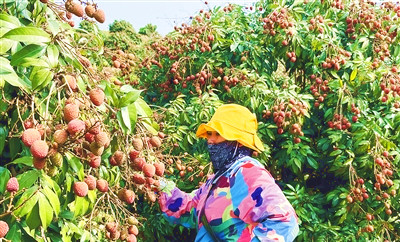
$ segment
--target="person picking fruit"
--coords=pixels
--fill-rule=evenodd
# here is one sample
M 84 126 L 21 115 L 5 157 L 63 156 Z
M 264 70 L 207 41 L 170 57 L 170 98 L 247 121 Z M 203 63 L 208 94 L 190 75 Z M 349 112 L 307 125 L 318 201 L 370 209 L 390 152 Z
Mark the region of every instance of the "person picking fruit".
M 159 199 L 160 208 L 168 221 L 177 224 L 190 228 L 197 228 L 198 232 L 195 241 L 293 241 L 299 232 L 298 219 L 293 208 L 273 178 L 260 162 L 250 156 L 255 152 L 261 152 L 265 149 L 257 134 L 257 117 L 245 107 L 235 104 L 227 104 L 220 106 L 207 124 L 201 124 L 196 133 L 198 137 L 207 139 L 208 149 L 215 173 L 198 189 L 189 194 L 175 187 L 172 181 L 164 182 L 161 187 L 161 193 Z

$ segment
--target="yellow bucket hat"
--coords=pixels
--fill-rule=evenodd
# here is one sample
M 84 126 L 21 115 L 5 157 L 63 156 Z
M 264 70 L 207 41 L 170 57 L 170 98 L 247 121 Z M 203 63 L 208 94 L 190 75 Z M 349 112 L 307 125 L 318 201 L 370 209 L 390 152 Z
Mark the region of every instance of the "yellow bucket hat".
M 258 152 L 260 152 L 264 150 L 263 144 L 257 135 L 257 129 L 258 125 L 257 121 L 256 116 L 252 113 L 245 107 L 235 104 L 226 104 L 219 107 L 214 114 L 211 119 L 207 124 L 201 124 L 196 132 L 196 136 L 202 138 L 207 138 L 207 131 L 215 131 L 219 133 L 223 138 L 229 141 L 237 141 L 241 144 Z

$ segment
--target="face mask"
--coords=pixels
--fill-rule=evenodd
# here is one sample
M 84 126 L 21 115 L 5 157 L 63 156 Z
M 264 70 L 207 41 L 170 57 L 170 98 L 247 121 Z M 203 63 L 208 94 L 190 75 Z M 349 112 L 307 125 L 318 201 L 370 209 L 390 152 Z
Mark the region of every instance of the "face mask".
M 232 163 L 236 153 L 238 145 L 238 143 L 234 141 L 226 141 L 216 144 L 208 144 L 208 149 L 210 157 L 210 159 L 212 163 L 214 168 L 214 172 L 217 172 L 222 168 Z

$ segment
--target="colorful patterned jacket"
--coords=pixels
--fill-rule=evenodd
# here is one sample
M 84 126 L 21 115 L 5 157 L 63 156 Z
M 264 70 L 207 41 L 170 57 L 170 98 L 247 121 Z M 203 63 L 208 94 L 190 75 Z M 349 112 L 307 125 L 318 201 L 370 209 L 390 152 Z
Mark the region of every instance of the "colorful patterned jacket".
M 285 197 L 283 193 L 270 174 L 258 161 L 250 157 L 245 157 L 235 162 L 230 168 L 217 179 L 209 178 L 201 187 L 190 194 L 183 192 L 177 188 L 172 189 L 171 194 L 161 193 L 159 201 L 160 207 L 168 221 L 190 228 L 197 228 L 198 232 L 195 241 L 214 241 L 200 220 L 200 213 L 203 207 L 206 218 L 215 235 L 222 241 L 293 241 L 299 230 L 297 217 L 293 208 Z M 213 189 L 207 198 L 211 186 Z

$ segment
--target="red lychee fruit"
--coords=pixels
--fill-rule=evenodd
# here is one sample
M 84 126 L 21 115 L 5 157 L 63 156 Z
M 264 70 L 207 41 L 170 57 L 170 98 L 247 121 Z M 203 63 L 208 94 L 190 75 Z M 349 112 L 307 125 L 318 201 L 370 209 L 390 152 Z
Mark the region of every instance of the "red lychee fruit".
M 58 130 L 56 130 L 53 135 L 54 142 L 56 142 L 58 144 L 63 144 L 67 141 L 68 137 L 68 132 L 66 130 L 62 129 Z
M 31 145 L 30 150 L 31 152 L 33 157 L 40 159 L 42 159 L 46 157 L 48 153 L 49 149 L 49 147 L 45 141 L 41 140 L 37 140 Z
M 105 21 L 105 14 L 103 10 L 99 9 L 97 9 L 93 16 L 99 23 L 104 23 Z
M 146 180 L 143 174 L 137 173 L 135 173 L 132 177 L 132 181 L 137 184 L 143 184 L 147 181 Z
M 123 164 L 126 160 L 126 157 L 124 152 L 120 151 L 115 151 L 113 155 L 111 156 L 109 161 L 112 166 L 119 166 Z
M 105 132 L 99 132 L 95 137 L 95 141 L 98 146 L 106 146 L 110 141 L 107 133 Z
M 129 204 L 132 204 L 134 201 L 135 197 L 135 193 L 131 190 L 125 188 L 121 189 L 118 193 L 118 197 L 123 201 Z
M 101 156 L 104 150 L 104 146 L 100 146 L 95 142 L 94 142 L 90 144 L 89 148 L 92 153 L 97 156 Z
M 148 177 L 153 177 L 155 174 L 155 168 L 153 164 L 145 164 L 142 169 L 145 176 Z
M 9 227 L 7 223 L 3 221 L 0 220 L 0 239 L 4 238 L 7 234 L 9 230 Z
M 38 159 L 40 158 L 33 157 L 33 165 L 36 169 L 40 170 L 44 168 L 46 165 L 46 158 Z
M 69 0 L 65 2 L 65 6 L 66 10 L 72 13 L 78 17 L 83 17 L 84 12 L 84 8 L 83 7 L 79 2 L 74 2 L 73 0 Z
M 91 133 L 89 133 L 89 132 L 85 134 L 85 140 L 90 143 L 94 142 L 95 138 L 95 135 Z
M 136 242 L 137 240 L 136 236 L 133 234 L 129 234 L 127 238 L 126 239 L 127 242 Z
M 99 191 L 104 193 L 108 191 L 108 182 L 106 180 L 102 179 L 98 179 L 96 183 L 96 187 Z
M 160 147 L 162 143 L 160 138 L 157 136 L 153 136 L 149 141 L 150 144 L 154 147 Z
M 88 132 L 90 132 L 92 134 L 96 135 L 100 133 L 101 129 L 100 121 L 94 119 L 90 119 L 85 121 L 86 125 L 87 129 L 88 127 Z
M 135 225 L 131 225 L 130 227 L 129 225 L 128 232 L 130 234 L 132 234 L 136 236 L 136 234 L 137 236 L 139 232 L 137 226 Z
M 90 99 L 94 105 L 99 106 L 104 102 L 105 95 L 103 90 L 99 88 L 95 88 L 95 89 L 90 90 L 89 95 Z
M 13 177 L 9 179 L 6 186 L 6 190 L 9 192 L 15 192 L 19 190 L 19 185 L 18 181 L 16 177 Z
M 34 127 L 34 122 L 30 119 L 28 119 L 24 121 L 24 125 L 25 129 L 29 129 Z
M 134 138 L 132 142 L 132 144 L 135 150 L 140 151 L 143 149 L 143 143 L 142 139 L 138 138 Z
M 92 154 L 91 153 L 91 157 L 89 159 L 89 166 L 93 168 L 97 168 L 99 167 L 101 162 L 101 158 L 100 156 L 96 156 Z
M 88 175 L 84 180 L 84 182 L 88 185 L 88 189 L 91 190 L 97 189 L 96 188 L 96 178 L 94 176 L 90 175 Z
M 79 106 L 75 104 L 71 103 L 67 104 L 66 104 L 63 111 L 64 113 L 64 119 L 68 122 L 69 122 L 74 119 L 77 119 L 79 116 Z
M 146 161 L 144 158 L 140 157 L 133 159 L 133 163 L 131 160 L 131 167 L 136 170 L 140 171 L 142 170 L 144 165 L 145 165 Z
M 163 176 L 164 175 L 165 167 L 164 163 L 160 162 L 154 164 L 155 170 L 155 174 L 159 176 Z
M 85 11 L 86 15 L 89 17 L 93 17 L 96 10 L 94 6 L 90 4 L 88 4 L 87 6 L 86 4 Z
M 67 129 L 70 135 L 74 135 L 80 132 L 85 130 L 86 126 L 84 121 L 77 119 L 73 119 L 75 120 L 71 120 L 68 124 L 68 128 Z
M 129 157 L 132 162 L 135 158 L 137 158 L 140 153 L 140 152 L 133 149 L 133 151 L 132 149 L 129 153 Z
M 33 128 L 26 129 L 23 133 L 21 138 L 23 143 L 28 147 L 32 147 L 30 146 L 36 141 L 41 139 L 41 135 L 39 131 L 38 130 Z
M 118 225 L 117 223 L 113 222 L 108 222 L 105 227 L 107 231 L 111 233 L 115 233 L 117 231 Z
M 75 77 L 71 75 L 65 75 L 64 78 L 65 81 L 72 90 L 72 91 L 76 91 L 77 89 L 77 83 Z
M 85 197 L 87 195 L 88 191 L 88 185 L 84 182 L 75 182 L 73 185 L 73 190 L 76 195 L 80 197 Z

